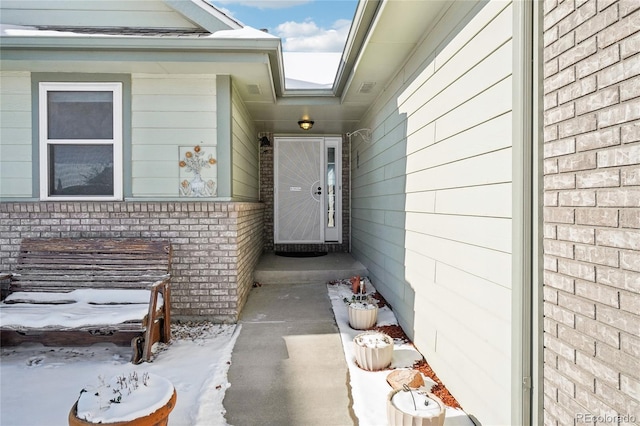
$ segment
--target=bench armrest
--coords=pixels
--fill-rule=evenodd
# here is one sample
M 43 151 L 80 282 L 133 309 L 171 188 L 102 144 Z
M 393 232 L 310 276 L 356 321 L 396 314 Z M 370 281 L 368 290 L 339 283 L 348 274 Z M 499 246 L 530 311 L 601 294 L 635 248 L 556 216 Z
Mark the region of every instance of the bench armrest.
M 6 273 L 0 272 L 0 281 L 8 280 L 12 278 L 14 274 L 12 273 Z
M 153 337 L 157 332 L 161 341 L 168 344 L 171 340 L 170 317 L 170 291 L 170 281 L 171 277 L 170 274 L 166 274 L 159 280 L 147 287 L 151 290 L 150 296 L 149 307 L 146 322 L 145 341 L 142 353 L 142 360 L 149 361 L 151 357 L 152 344 L 155 343 Z M 163 298 L 163 304 L 160 312 L 158 312 L 158 297 L 160 294 Z M 162 324 L 158 323 L 161 318 Z
M 166 275 L 159 277 L 160 279 L 152 284 L 149 285 L 149 289 L 153 291 L 157 288 L 163 286 L 168 286 L 170 283 L 170 278 L 171 278 L 170 274 L 166 274 Z

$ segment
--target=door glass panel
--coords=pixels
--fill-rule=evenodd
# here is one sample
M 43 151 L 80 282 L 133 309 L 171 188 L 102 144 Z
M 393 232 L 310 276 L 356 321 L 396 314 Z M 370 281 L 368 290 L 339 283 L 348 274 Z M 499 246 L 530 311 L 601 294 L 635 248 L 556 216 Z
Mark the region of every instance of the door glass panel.
M 327 186 L 327 219 L 326 226 L 333 229 L 336 225 L 336 179 L 335 148 L 329 147 L 327 150 L 327 174 L 326 178 Z

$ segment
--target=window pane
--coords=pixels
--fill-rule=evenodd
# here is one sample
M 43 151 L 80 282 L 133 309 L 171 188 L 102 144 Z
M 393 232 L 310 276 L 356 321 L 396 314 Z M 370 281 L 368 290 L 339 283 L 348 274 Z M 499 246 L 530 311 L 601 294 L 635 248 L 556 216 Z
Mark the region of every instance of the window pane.
M 113 139 L 113 93 L 109 91 L 49 91 L 47 95 L 48 127 L 48 139 Z
M 335 163 L 335 148 L 329 148 L 327 152 L 327 157 L 328 155 L 327 162 L 330 163 Z
M 97 196 L 112 196 L 114 192 L 113 167 L 113 146 L 109 145 L 49 145 L 49 194 L 63 196 L 74 195 Z
M 328 148 L 327 155 L 327 174 L 326 178 L 327 184 L 327 216 L 326 227 L 331 228 L 336 226 L 336 186 L 335 156 L 335 148 Z

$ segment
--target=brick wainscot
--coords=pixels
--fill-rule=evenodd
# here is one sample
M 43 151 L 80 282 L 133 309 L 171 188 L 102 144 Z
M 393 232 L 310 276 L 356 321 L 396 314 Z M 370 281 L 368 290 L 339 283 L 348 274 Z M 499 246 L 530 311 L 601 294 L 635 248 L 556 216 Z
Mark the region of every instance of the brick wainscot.
M 177 319 L 209 319 L 219 322 L 236 322 L 253 283 L 253 271 L 263 250 L 263 207 L 262 203 L 234 202 L 0 202 L 0 271 L 11 271 L 14 266 L 21 239 L 25 237 L 132 238 L 166 239 L 171 242 L 173 249 L 172 282 L 172 316 Z

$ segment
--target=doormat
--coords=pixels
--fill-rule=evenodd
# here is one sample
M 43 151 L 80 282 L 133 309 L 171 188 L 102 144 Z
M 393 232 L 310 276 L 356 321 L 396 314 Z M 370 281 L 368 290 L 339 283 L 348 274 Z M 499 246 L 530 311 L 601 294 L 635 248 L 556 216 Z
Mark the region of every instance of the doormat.
M 323 256 L 329 254 L 326 252 L 320 252 L 316 251 L 312 252 L 293 252 L 277 251 L 276 250 L 275 255 L 285 257 L 294 257 L 299 258 L 314 257 L 318 257 Z

